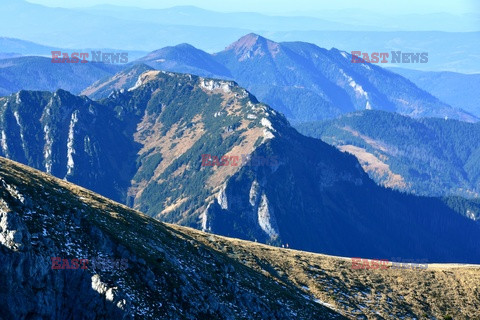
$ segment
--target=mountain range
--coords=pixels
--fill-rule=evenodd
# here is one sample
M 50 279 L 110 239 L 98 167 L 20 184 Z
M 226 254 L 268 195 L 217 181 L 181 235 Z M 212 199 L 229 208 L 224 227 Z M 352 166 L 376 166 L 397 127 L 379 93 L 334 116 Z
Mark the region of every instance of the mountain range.
M 406 79 L 374 64 L 352 63 L 350 54 L 336 49 L 326 50 L 309 43 L 297 42 L 277 43 L 255 34 L 249 34 L 228 46 L 225 50 L 212 55 L 187 44 L 164 48 L 154 51 L 143 57 L 127 64 L 52 64 L 48 58 L 34 57 L 23 57 L 0 60 L 0 94 L 6 95 L 22 89 L 53 91 L 57 89 L 63 89 L 77 94 L 81 91 L 95 99 L 106 97 L 115 89 L 128 89 L 130 84 L 114 82 L 126 72 L 132 76 L 131 70 L 135 65 L 142 64 L 155 69 L 237 81 L 260 99 L 286 115 L 289 121 L 296 123 L 314 120 L 330 119 L 352 111 L 366 109 L 376 109 L 396 112 L 414 117 L 446 117 L 470 122 L 479 120 L 476 116 L 459 108 L 464 100 L 454 99 L 456 108 L 446 104 Z M 476 111 L 475 107 L 469 104 L 469 110 Z M 467 93 L 461 96 L 472 96 Z M 146 70 L 144 66 L 138 70 Z M 95 92 L 100 88 L 101 93 Z M 121 72 L 118 76 L 115 72 Z
M 86 52 L 88 53 L 92 51 L 113 52 L 119 52 L 123 53 L 127 51 L 130 61 L 143 57 L 149 51 L 127 50 L 129 51 L 102 47 L 104 46 L 94 48 L 88 47 L 59 47 L 42 45 L 31 41 L 28 41 L 15 38 L 0 36 L 0 60 L 7 57 L 11 58 L 21 56 L 33 56 L 52 57 L 52 51 L 59 51 L 68 53 L 70 55 L 74 52 Z
M 24 91 L 0 99 L 0 113 L 1 155 L 24 163 L 75 183 L 127 204 L 155 218 L 224 235 L 278 245 L 288 243 L 292 248 L 345 256 L 386 257 L 393 255 L 442 262 L 479 262 L 480 247 L 477 242 L 480 225 L 467 217 L 463 201 L 458 204 L 435 198 L 427 198 L 404 194 L 377 186 L 362 169 L 356 158 L 316 139 L 305 137 L 293 129 L 285 118 L 233 82 L 158 71 L 148 71 L 141 74 L 132 88 L 113 92 L 108 98 L 96 101 L 60 90 L 55 93 Z
M 429 72 L 400 68 L 392 68 L 390 70 L 408 79 L 414 83 L 420 88 L 430 93 L 436 97 L 454 107 L 463 109 L 478 117 L 480 116 L 480 93 L 478 89 L 480 86 L 480 74 L 466 74 L 451 72 Z
M 350 111 L 365 109 L 375 109 L 393 111 L 415 117 L 433 116 L 438 117 L 447 116 L 473 122 L 475 118 L 459 110 L 454 109 L 417 87 L 409 81 L 373 64 L 353 63 L 351 55 L 336 49 L 327 50 L 309 43 L 297 42 L 277 43 L 254 34 L 248 34 L 229 46 L 223 51 L 215 54 L 215 59 L 227 66 L 238 83 L 250 90 L 261 100 L 269 104 L 293 121 L 317 120 L 331 118 Z
M 80 93 L 87 86 L 100 79 L 109 78 L 122 69 L 120 65 L 99 63 L 52 63 L 52 58 L 32 56 L 27 56 L 23 57 L 7 58 L 0 60 L 0 95 L 7 95 L 22 90 L 37 90 L 54 91 L 60 88 L 76 93 Z
M 428 93 L 420 89 L 408 80 L 374 64 L 352 63 L 350 54 L 336 49 L 327 50 L 308 43 L 298 42 L 277 43 L 255 34 L 248 34 L 229 46 L 223 51 L 210 55 L 189 45 L 180 45 L 155 51 L 131 64 L 144 63 L 153 68 L 177 72 L 192 72 L 201 76 L 213 76 L 225 79 L 233 79 L 276 110 L 282 112 L 290 121 L 295 123 L 313 120 L 330 119 L 352 111 L 366 109 L 376 109 L 396 112 L 414 117 L 445 117 L 473 122 L 479 120 L 470 113 L 450 106 Z M 112 80 L 107 78 L 89 87 L 84 93 L 93 98 L 105 97 L 114 89 L 118 89 L 118 84 L 109 90 L 105 83 Z M 102 88 L 103 96 L 95 92 L 97 86 Z M 123 89 L 129 89 L 124 84 Z

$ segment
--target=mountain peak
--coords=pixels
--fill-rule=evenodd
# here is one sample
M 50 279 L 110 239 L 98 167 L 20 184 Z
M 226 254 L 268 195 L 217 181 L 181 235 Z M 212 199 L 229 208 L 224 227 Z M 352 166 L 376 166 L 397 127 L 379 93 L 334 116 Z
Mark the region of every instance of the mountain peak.
M 224 51 L 233 51 L 240 61 L 246 60 L 254 56 L 262 56 L 269 55 L 273 57 L 277 55 L 280 50 L 279 44 L 254 33 L 249 33 L 227 47 Z
M 146 56 L 142 58 L 139 59 L 139 61 L 143 61 L 156 58 L 164 58 L 170 55 L 174 55 L 180 53 L 178 52 L 190 51 L 198 52 L 202 51 L 189 44 L 185 43 L 182 43 L 174 46 L 169 46 L 162 48 L 156 50 L 151 52 Z
M 250 33 L 243 36 L 238 40 L 235 42 L 233 43 L 255 43 L 258 41 L 262 41 L 267 40 L 267 39 L 255 33 Z
M 192 45 L 188 43 L 181 43 L 179 44 L 173 47 L 176 47 L 174 48 L 185 49 L 191 49 L 198 50 L 197 48 Z

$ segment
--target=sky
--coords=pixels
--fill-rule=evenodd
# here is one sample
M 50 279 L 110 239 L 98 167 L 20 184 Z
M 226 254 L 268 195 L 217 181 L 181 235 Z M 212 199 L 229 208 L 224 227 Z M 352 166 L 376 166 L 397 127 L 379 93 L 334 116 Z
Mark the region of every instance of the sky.
M 70 8 L 75 7 L 85 7 L 103 4 L 108 4 L 147 8 L 166 8 L 176 6 L 190 5 L 211 10 L 229 12 L 258 12 L 268 14 L 293 14 L 298 15 L 298 14 L 314 16 L 323 10 L 363 9 L 376 12 L 387 15 L 397 14 L 416 13 L 424 14 L 429 13 L 446 12 L 455 14 L 472 13 L 480 13 L 480 0 L 399 0 L 395 1 L 377 0 L 270 0 L 204 0 L 200 1 L 184 0 L 84 0 L 80 1 L 64 0 L 28 0 L 28 2 L 51 6 L 66 7 Z

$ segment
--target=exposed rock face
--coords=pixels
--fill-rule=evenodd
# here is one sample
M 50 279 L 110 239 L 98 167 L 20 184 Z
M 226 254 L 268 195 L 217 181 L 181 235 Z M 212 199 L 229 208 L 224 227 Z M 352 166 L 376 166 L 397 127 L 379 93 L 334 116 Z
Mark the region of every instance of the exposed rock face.
M 70 233 L 69 222 L 75 229 L 86 223 L 82 216 L 83 209 L 71 207 L 65 219 L 58 220 L 60 213 L 56 203 L 38 200 L 39 195 L 23 194 L 26 186 L 21 184 L 21 193 L 11 179 L 8 183 L 0 175 L 0 261 L 2 268 L 0 279 L 0 296 L 2 315 L 5 319 L 46 318 L 64 319 L 78 316 L 84 319 L 92 319 L 100 317 L 117 317 L 121 319 L 133 319 L 128 300 L 124 293 L 118 292 L 117 288 L 104 284 L 99 287 L 100 276 L 85 270 L 52 270 L 52 258 L 62 255 L 66 258 L 74 253 L 88 257 L 87 243 L 79 244 L 78 232 Z M 104 242 L 108 242 L 108 246 L 101 248 L 104 253 L 111 254 L 117 250 L 117 245 L 109 241 L 105 234 L 97 233 Z M 65 237 L 66 243 L 58 242 L 57 233 Z M 48 191 L 42 190 L 46 195 Z
M 297 317 L 304 319 L 344 319 L 340 315 L 312 301 L 295 288 L 282 285 L 187 236 L 137 212 L 78 187 L 4 159 L 0 157 L 0 261 L 2 268 L 0 275 L 0 307 L 3 319 L 135 319 L 291 319 Z M 92 257 L 113 258 L 128 262 L 125 269 L 116 265 L 98 265 L 94 266 Z M 64 259 L 68 259 L 70 269 L 53 269 L 52 257 L 62 257 L 60 265 L 66 267 Z M 87 268 L 79 267 L 73 269 L 75 259 L 88 259 Z
M 269 236 L 271 240 L 273 240 L 278 237 L 278 228 L 274 214 L 272 209 L 269 205 L 266 195 L 263 193 L 261 197 L 261 201 L 258 207 L 258 223 L 261 229 Z
M 59 177 L 97 191 L 115 200 L 124 200 L 126 196 L 126 189 L 129 183 L 130 173 L 134 164 L 123 163 L 117 160 L 122 158 L 131 160 L 134 155 L 131 142 L 121 132 L 127 129 L 115 116 L 114 111 L 103 107 L 84 97 L 77 97 L 65 91 L 60 90 L 54 93 L 26 91 L 21 91 L 16 94 L 6 98 L 0 98 L 0 124 L 2 133 L 2 148 L 0 154 L 45 171 Z
M 17 214 L 11 211 L 7 203 L 3 199 L 0 203 L 0 243 L 7 248 L 14 251 L 21 251 L 24 247 L 24 243 L 23 241 L 25 237 L 29 238 L 29 235 Z

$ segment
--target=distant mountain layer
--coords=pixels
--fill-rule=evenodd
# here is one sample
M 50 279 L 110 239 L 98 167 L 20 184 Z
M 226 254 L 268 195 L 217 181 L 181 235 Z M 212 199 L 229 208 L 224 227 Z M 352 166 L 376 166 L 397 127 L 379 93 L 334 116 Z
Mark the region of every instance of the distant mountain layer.
M 226 79 L 233 79 L 252 92 L 260 99 L 286 115 L 291 122 L 330 119 L 351 111 L 367 109 L 377 109 L 397 112 L 414 117 L 446 117 L 468 121 L 475 121 L 479 119 L 460 109 L 453 108 L 417 87 L 411 82 L 396 74 L 372 64 L 352 63 L 350 54 L 334 49 L 328 50 L 320 48 L 312 44 L 299 42 L 277 43 L 254 34 L 248 34 L 222 51 L 212 56 L 189 45 L 181 45 L 158 50 L 133 63 L 144 63 L 153 68 L 178 72 L 192 72 L 201 76 L 216 76 Z M 88 94 L 93 98 L 104 97 L 119 86 L 109 86 L 106 79 L 89 87 Z M 102 94 L 96 92 L 97 85 L 102 90 Z
M 2 53 L 4 52 L 0 53 L 0 61 L 1 59 L 16 58 L 22 56 L 21 54 L 15 53 Z
M 399 68 L 392 68 L 390 70 L 408 79 L 414 83 L 420 88 L 428 92 L 454 107 L 463 109 L 480 118 L 480 74 L 465 74 L 450 72 L 427 72 L 415 70 Z
M 380 258 L 401 257 L 435 261 L 480 262 L 480 224 L 464 217 L 471 209 L 461 200 L 453 204 L 440 199 L 411 196 L 379 187 L 364 172 L 356 159 L 319 140 L 303 136 L 292 128 L 284 117 L 266 105 L 258 102 L 249 92 L 232 82 L 157 71 L 147 71 L 139 76 L 135 85 L 128 90 L 115 91 L 107 99 L 92 101 L 84 96 L 78 97 L 64 91 L 48 92 L 24 91 L 0 99 L 0 155 L 22 162 L 120 201 L 161 220 L 194 227 L 219 234 L 278 245 L 287 243 L 293 248 L 338 255 Z
M 40 57 L 31 57 L 23 57 L 4 59 L 0 60 L 0 95 L 7 95 L 20 90 L 37 90 L 54 91 L 58 89 L 62 89 L 77 93 L 94 82 L 102 78 L 112 75 L 122 69 L 118 65 L 98 63 L 52 63 L 52 58 Z
M 326 48 L 334 47 L 349 52 L 355 50 L 371 52 L 388 52 L 392 50 L 400 50 L 404 52 L 428 52 L 430 58 L 428 64 L 416 64 L 408 68 L 419 68 L 423 70 L 440 71 L 445 70 L 468 73 L 480 71 L 477 61 L 480 46 L 478 25 L 478 14 L 473 13 L 460 16 L 449 13 L 440 13 L 420 15 L 402 15 L 394 12 L 392 16 L 381 16 L 376 13 L 365 10 L 330 12 L 323 10 L 318 14 L 309 11 L 307 15 L 317 15 L 317 17 L 273 16 L 241 12 L 226 13 L 210 11 L 192 7 L 176 7 L 162 10 L 133 8 L 118 6 L 102 6 L 90 8 L 76 8 L 72 9 L 48 7 L 21 0 L 2 0 L 0 4 L 1 19 L 0 26 L 4 37 L 17 38 L 63 48 L 114 48 L 128 50 L 150 51 L 166 46 L 171 46 L 180 43 L 189 43 L 210 53 L 221 50 L 229 43 L 249 32 L 255 32 L 278 41 L 304 41 L 313 43 Z M 69 25 L 69 32 L 65 32 L 57 27 Z M 97 30 L 115 30 L 115 32 L 102 33 Z
M 34 42 L 13 38 L 6 37 L 2 36 L 0 39 L 0 49 L 2 53 L 10 52 L 14 52 L 23 55 L 46 55 L 44 56 L 50 55 L 52 50 L 58 50 L 58 48 L 51 46 L 47 46 L 39 44 Z
M 144 63 L 155 69 L 169 71 L 194 74 L 206 77 L 231 78 L 230 71 L 223 65 L 217 62 L 211 55 L 188 44 L 181 44 L 173 47 L 166 47 L 152 52 L 146 56 L 135 61 L 135 63 Z
M 363 167 L 378 183 L 401 190 L 423 195 L 434 195 L 438 196 L 459 195 L 467 197 L 480 197 L 480 123 L 472 124 L 452 120 L 436 119 L 414 119 L 396 114 L 379 111 L 363 111 L 345 115 L 339 119 L 323 122 L 314 122 L 297 125 L 297 129 L 304 134 L 318 138 L 335 146 L 339 149 L 353 154 L 358 158 Z
M 52 57 L 52 51 L 59 51 L 68 53 L 70 55 L 74 52 L 78 53 L 83 52 L 89 53 L 91 58 L 91 51 L 112 52 L 127 52 L 130 62 L 145 55 L 149 51 L 127 50 L 129 51 L 124 50 L 105 48 L 103 44 L 97 48 L 87 47 L 79 47 L 75 48 L 69 47 L 58 47 L 41 45 L 36 43 L 15 38 L 3 37 L 0 36 L 0 58 L 5 58 L 7 57 L 12 58 L 20 56 L 33 56 Z
M 396 63 L 396 67 L 429 71 L 448 71 L 464 73 L 480 73 L 480 66 L 476 61 L 480 51 L 480 33 L 477 22 L 477 30 L 470 32 L 411 31 L 378 32 L 358 31 L 306 31 L 276 32 L 266 33 L 265 35 L 279 42 L 288 41 L 303 41 L 313 43 L 325 48 L 337 48 L 348 52 L 357 51 L 372 53 L 377 52 L 383 52 L 400 51 L 406 53 L 419 53 L 424 52 L 428 53 L 428 63 Z
M 308 43 L 298 42 L 277 43 L 254 34 L 250 34 L 233 43 L 223 51 L 216 54 L 215 58 L 230 69 L 234 79 L 251 91 L 259 98 L 285 114 L 291 121 L 304 121 L 331 118 L 350 111 L 366 109 L 377 109 L 396 112 L 415 117 L 441 117 L 446 116 L 468 121 L 477 120 L 463 111 L 454 109 L 416 86 L 409 81 L 374 64 L 352 63 L 350 55 L 335 49 L 327 50 Z

